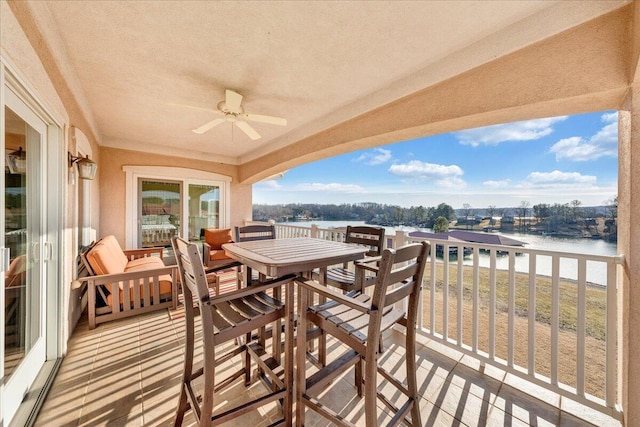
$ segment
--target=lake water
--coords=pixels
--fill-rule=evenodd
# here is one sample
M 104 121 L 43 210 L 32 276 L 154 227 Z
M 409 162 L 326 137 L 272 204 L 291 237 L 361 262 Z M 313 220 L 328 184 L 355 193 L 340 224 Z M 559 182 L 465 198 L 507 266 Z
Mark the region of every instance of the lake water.
M 560 238 L 549 236 L 515 233 L 501 233 L 507 236 L 525 242 L 525 248 L 582 254 L 601 255 L 611 256 L 617 254 L 617 244 L 595 239 Z M 598 262 L 587 262 L 587 281 L 595 284 L 606 285 L 606 264 Z M 366 225 L 364 221 L 314 221 L 310 222 L 289 222 L 280 224 L 287 225 L 309 227 L 314 224 L 321 228 L 331 228 L 344 227 L 348 225 Z M 560 264 L 560 277 L 577 280 L 577 262 L 563 258 Z M 538 274 L 551 276 L 551 257 L 545 256 L 537 256 L 537 264 Z M 529 262 L 529 255 L 516 255 L 515 267 L 518 272 L 528 272 Z M 402 230 L 406 232 L 421 230 L 413 227 L 385 227 L 387 235 L 395 235 L 396 229 Z M 508 256 L 496 258 L 496 265 L 499 270 L 508 270 Z M 490 256 L 485 253 L 479 253 L 479 266 L 488 268 L 490 264 Z M 471 256 L 464 258 L 464 265 L 472 265 L 473 261 Z

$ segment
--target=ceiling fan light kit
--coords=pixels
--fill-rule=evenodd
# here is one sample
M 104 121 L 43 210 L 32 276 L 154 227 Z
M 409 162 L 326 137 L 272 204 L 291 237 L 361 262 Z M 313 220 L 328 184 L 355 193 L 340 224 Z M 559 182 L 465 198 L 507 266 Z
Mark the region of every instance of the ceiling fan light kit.
M 258 140 L 262 136 L 247 122 L 250 121 L 284 126 L 288 125 L 286 119 L 277 117 L 262 115 L 245 113 L 243 106 L 241 105 L 243 97 L 235 91 L 229 90 L 225 90 L 225 100 L 221 101 L 217 104 L 217 112 L 222 113 L 225 117 L 212 120 L 193 130 L 194 133 L 203 134 L 216 126 L 226 121 L 236 126 L 246 134 L 251 140 Z

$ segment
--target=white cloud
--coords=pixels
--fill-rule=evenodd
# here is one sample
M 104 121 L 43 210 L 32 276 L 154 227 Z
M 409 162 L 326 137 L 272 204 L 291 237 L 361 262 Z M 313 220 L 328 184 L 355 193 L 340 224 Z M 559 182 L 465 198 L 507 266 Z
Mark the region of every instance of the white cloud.
M 358 193 L 364 191 L 364 190 L 361 186 L 354 184 L 326 183 L 303 183 L 296 185 L 295 191 L 320 192 L 351 192 Z
M 379 165 L 387 162 L 392 159 L 391 151 L 386 149 L 379 148 L 375 148 L 372 152 L 367 152 L 358 157 L 355 161 L 359 162 L 363 162 L 368 165 Z
M 426 179 L 434 179 L 450 177 L 459 177 L 464 173 L 460 167 L 456 165 L 448 165 L 450 166 L 422 162 L 417 160 L 413 160 L 403 164 L 395 164 L 389 167 L 389 172 L 394 175 L 407 178 Z
M 595 160 L 601 157 L 617 157 L 618 130 L 617 126 L 617 112 L 603 114 L 600 120 L 606 124 L 594 135 L 587 139 L 578 136 L 562 139 L 555 144 L 550 149 L 550 153 L 555 153 L 556 161 L 564 160 L 577 161 L 584 161 Z
M 273 180 L 269 180 L 267 181 L 262 181 L 255 184 L 254 183 L 254 187 L 256 187 L 273 190 L 274 189 L 279 189 L 283 187 L 277 182 L 279 181 Z
M 510 179 L 506 179 L 502 180 L 491 180 L 483 182 L 482 184 L 484 187 L 500 189 L 510 185 L 510 181 L 511 183 Z
M 551 147 L 550 152 L 555 153 L 557 162 L 563 159 L 575 161 L 584 161 L 597 159 L 603 155 L 603 153 L 596 144 L 585 143 L 582 137 L 570 137 L 559 141 Z
M 522 184 L 524 187 L 560 187 L 575 186 L 579 187 L 592 186 L 596 184 L 597 178 L 591 175 L 583 175 L 577 172 L 564 172 L 555 170 L 551 172 L 533 172 L 529 174 Z
M 389 167 L 389 173 L 402 178 L 408 182 L 423 181 L 425 180 L 433 182 L 438 187 L 448 189 L 458 189 L 466 187 L 466 183 L 461 177 L 464 173 L 462 169 L 456 165 L 442 165 L 423 162 L 417 160 L 413 160 L 403 164 L 395 164 Z
M 604 113 L 601 117 L 601 121 L 607 123 L 617 123 L 618 117 L 618 113 L 616 112 L 612 112 L 610 113 Z
M 536 140 L 546 136 L 553 132 L 553 124 L 568 119 L 566 116 L 547 118 L 496 125 L 480 128 L 471 129 L 453 133 L 462 145 L 470 145 L 475 147 L 481 145 L 490 145 L 494 146 L 503 142 L 514 141 L 525 141 Z

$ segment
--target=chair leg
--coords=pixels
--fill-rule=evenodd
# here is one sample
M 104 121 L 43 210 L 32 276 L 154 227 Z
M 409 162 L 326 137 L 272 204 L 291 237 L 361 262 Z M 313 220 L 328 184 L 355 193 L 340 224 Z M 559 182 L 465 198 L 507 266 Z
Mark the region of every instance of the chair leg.
M 185 352 L 180 396 L 175 419 L 174 426 L 178 426 L 182 425 L 185 412 L 190 408 L 187 393 L 187 385 L 190 384 L 193 368 L 194 346 L 195 336 L 194 313 L 193 305 L 185 303 L 185 314 L 186 312 L 185 325 L 186 332 L 185 341 Z M 191 299 L 191 294 L 187 292 L 186 298 Z
M 363 397 L 363 382 L 364 360 L 361 356 L 360 359 L 356 364 L 355 367 L 355 383 L 358 397 L 361 398 Z
M 241 290 L 243 282 L 244 278 L 243 273 L 243 268 L 240 266 L 236 267 L 232 267 L 236 270 L 236 288 Z
M 178 405 L 174 422 L 174 427 L 178 427 L 181 426 L 184 418 L 184 415 L 188 408 L 187 392 L 185 383 L 183 382 L 181 385 L 181 393 Z
M 416 335 L 415 328 L 408 326 L 406 329 L 406 342 L 405 346 L 406 350 L 406 359 L 405 364 L 407 368 L 407 372 L 406 374 L 409 398 L 413 400 L 413 406 L 411 411 L 412 425 L 415 426 L 422 426 L 419 405 L 419 400 L 416 374 L 417 370 L 416 359 Z
M 365 407 L 365 417 L 366 427 L 373 427 L 377 425 L 377 365 L 378 361 L 377 354 L 377 345 L 371 345 L 373 346 L 368 346 L 367 357 L 365 361 L 365 385 L 364 389 Z M 373 351 L 369 351 L 370 348 Z
M 244 363 L 245 373 L 245 385 L 246 387 L 250 386 L 251 382 L 251 356 L 248 350 L 245 349 L 244 353 L 245 359 Z M 245 342 L 244 344 L 248 346 L 251 340 L 251 333 L 247 333 L 245 338 Z M 240 336 L 238 339 L 241 340 Z

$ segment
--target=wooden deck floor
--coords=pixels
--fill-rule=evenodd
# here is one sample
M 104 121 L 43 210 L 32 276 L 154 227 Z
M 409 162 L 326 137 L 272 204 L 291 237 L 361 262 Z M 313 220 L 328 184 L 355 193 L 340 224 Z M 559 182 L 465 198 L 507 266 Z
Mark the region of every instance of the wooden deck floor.
M 156 426 L 171 425 L 176 407 L 182 368 L 184 327 L 182 318 L 171 319 L 164 310 L 102 325 L 91 331 L 83 320 L 77 327 L 70 341 L 68 353 L 36 421 L 36 426 Z M 554 426 L 620 426 L 618 422 L 601 414 L 578 405 L 545 390 L 530 390 L 533 386 L 491 366 L 483 366 L 477 361 L 433 342 L 425 341 L 419 346 L 418 355 L 419 362 L 418 379 L 422 398 L 420 403 L 423 423 L 427 426 Z M 322 395 L 324 401 L 357 425 L 363 425 L 364 404 L 354 393 L 353 375 L 349 372 Z M 386 368 L 391 371 L 403 369 L 401 358 L 404 350 L 401 344 L 402 333 L 392 332 L 384 338 L 388 349 L 382 357 Z M 241 380 L 235 386 L 220 395 L 221 407 L 265 390 L 258 382 L 246 390 Z M 243 425 L 255 427 L 266 426 L 279 415 L 276 406 L 244 415 Z M 310 412 L 307 417 L 308 426 L 326 426 L 330 423 Z M 330 352 L 342 351 L 338 343 L 330 342 Z M 379 411 L 382 423 L 388 417 L 381 406 Z M 184 425 L 193 425 L 193 418 L 188 417 Z M 378 387 L 386 387 L 382 381 Z

